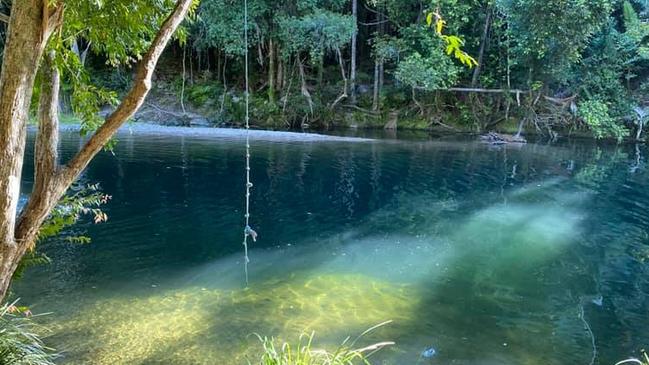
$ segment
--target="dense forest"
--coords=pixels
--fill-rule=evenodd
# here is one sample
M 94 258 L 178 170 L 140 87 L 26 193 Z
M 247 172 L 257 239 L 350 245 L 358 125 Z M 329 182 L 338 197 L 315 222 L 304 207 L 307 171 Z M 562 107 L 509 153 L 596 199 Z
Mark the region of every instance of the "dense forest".
M 250 56 L 252 116 L 256 128 L 303 128 L 326 129 L 337 127 L 429 129 L 482 131 L 496 129 L 514 132 L 525 129 L 553 137 L 584 130 L 599 138 L 641 138 L 646 112 L 649 22 L 649 2 L 642 0 L 547 1 L 531 0 L 307 0 L 291 1 L 249 0 L 249 40 L 245 42 L 243 2 L 236 0 L 203 0 L 164 54 L 156 76 L 156 87 L 137 119 L 175 124 L 241 125 L 243 117 L 244 57 L 247 50 Z M 93 29 L 103 24 L 98 16 L 94 25 L 75 24 L 62 42 L 69 50 L 61 60 L 71 72 L 63 81 L 62 107 L 86 120 L 126 91 L 132 82 L 132 68 L 144 46 L 117 34 L 104 36 Z M 152 36 L 146 25 L 156 19 L 137 19 L 120 25 L 145 38 Z M 109 37 L 129 47 L 100 45 Z M 9 12 L 11 5 L 4 3 L 4 14 Z M 159 1 L 161 9 L 169 4 Z
M 375 127 L 485 131 L 493 129 L 516 131 L 522 128 L 551 136 L 589 130 L 597 138 L 641 138 L 647 89 L 649 17 L 649 2 L 638 0 L 596 0 L 592 1 L 536 0 L 433 0 L 305 0 L 295 1 L 249 0 L 249 11 L 252 118 L 257 128 L 290 128 Z M 185 36 L 169 47 L 158 75 L 158 85 L 149 101 L 149 113 L 168 119 L 190 110 L 206 117 L 210 124 L 239 126 L 243 117 L 244 57 L 245 51 L 243 2 L 232 0 L 203 0 L 193 18 L 185 22 Z M 123 91 L 130 81 L 128 63 L 118 68 L 106 67 L 106 58 L 91 55 L 92 75 L 101 86 Z M 77 49 L 82 60 L 89 43 L 80 37 Z

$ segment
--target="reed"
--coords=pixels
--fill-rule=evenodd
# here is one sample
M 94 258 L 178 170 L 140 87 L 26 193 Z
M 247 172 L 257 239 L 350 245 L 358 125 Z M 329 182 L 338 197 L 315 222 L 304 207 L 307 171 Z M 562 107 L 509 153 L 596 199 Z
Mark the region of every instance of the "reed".
M 313 347 L 315 334 L 314 332 L 300 334 L 297 344 L 293 345 L 287 342 L 278 343 L 273 337 L 264 337 L 256 335 L 262 344 L 263 350 L 259 365 L 356 365 L 360 364 L 367 365 L 371 365 L 369 358 L 375 353 L 388 346 L 394 345 L 394 342 L 387 341 L 375 343 L 371 345 L 363 347 L 356 346 L 356 342 L 372 331 L 391 322 L 388 321 L 372 327 L 361 334 L 353 340 L 348 336 L 335 350 L 318 349 Z
M 34 317 L 27 311 L 16 306 L 15 302 L 10 304 L 6 304 L 0 307 L 0 365 L 54 365 L 54 360 L 59 357 L 56 352 L 44 344 L 39 334 L 45 329 L 34 322 Z

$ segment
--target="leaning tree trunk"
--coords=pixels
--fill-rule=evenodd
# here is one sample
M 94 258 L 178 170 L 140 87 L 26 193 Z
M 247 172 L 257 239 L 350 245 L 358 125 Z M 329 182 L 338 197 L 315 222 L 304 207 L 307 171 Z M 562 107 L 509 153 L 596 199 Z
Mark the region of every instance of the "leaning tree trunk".
M 25 253 L 36 241 L 40 227 L 56 204 L 94 156 L 100 151 L 122 124 L 132 116 L 142 104 L 151 87 L 151 79 L 158 60 L 166 45 L 190 8 L 193 0 L 178 0 L 173 11 L 163 23 L 147 52 L 139 63 L 133 85 L 116 110 L 106 118 L 105 122 L 89 139 L 77 154 L 64 166 L 57 166 L 56 146 L 58 137 L 57 103 L 58 85 L 58 74 L 46 57 L 43 66 L 45 83 L 39 113 L 41 119 L 36 144 L 35 186 L 28 202 L 16 221 L 16 207 L 19 194 L 20 172 L 23 158 L 27 113 L 33 88 L 34 72 L 40 60 L 45 43 L 53 26 L 41 31 L 41 24 L 49 24 L 49 13 L 44 21 L 39 14 L 40 10 L 34 3 L 41 4 L 39 0 L 14 0 L 0 79 L 0 133 L 9 134 L 0 136 L 0 207 L 2 214 L 0 220 L 0 300 L 6 295 L 13 273 Z M 16 111 L 12 114 L 7 113 L 7 107 Z M 7 94 L 13 91 L 14 98 L 9 98 Z M 25 35 L 32 33 L 36 34 L 30 38 Z M 14 125 L 19 123 L 21 128 L 17 129 Z M 11 117 L 19 121 L 13 123 Z

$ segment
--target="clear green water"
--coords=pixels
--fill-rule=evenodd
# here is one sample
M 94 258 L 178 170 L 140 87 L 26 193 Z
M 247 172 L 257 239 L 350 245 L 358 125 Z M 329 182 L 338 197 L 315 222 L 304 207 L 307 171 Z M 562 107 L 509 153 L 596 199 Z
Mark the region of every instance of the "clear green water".
M 581 309 L 595 336 L 598 364 L 611 364 L 649 345 L 649 266 L 642 261 L 649 256 L 649 177 L 644 161 L 645 148 L 603 146 L 574 142 L 555 145 L 531 144 L 517 148 L 492 148 L 475 142 L 380 140 L 369 142 L 253 140 L 253 224 L 261 236 L 250 252 L 250 286 L 245 289 L 242 258 L 243 146 L 241 139 L 122 134 L 114 156 L 103 152 L 82 176 L 86 182 L 98 182 L 113 199 L 105 208 L 110 218 L 106 224 L 78 226 L 94 239 L 92 244 L 79 247 L 54 240 L 41 246 L 54 260 L 52 265 L 32 269 L 14 290 L 35 312 L 54 312 L 45 320 L 53 329 L 48 341 L 65 353 L 64 364 L 245 364 L 258 358 L 259 345 L 253 332 L 294 341 L 300 332 L 315 330 L 319 346 L 330 346 L 379 322 L 393 320 L 392 324 L 373 333 L 365 341 L 393 340 L 398 344 L 373 358 L 380 364 L 589 364 L 592 356 L 591 338 L 580 316 Z M 79 139 L 72 133 L 64 135 L 62 151 L 68 158 L 79 146 Z M 433 345 L 438 356 L 424 360 L 420 352 Z M 591 301 L 601 294 L 602 307 Z

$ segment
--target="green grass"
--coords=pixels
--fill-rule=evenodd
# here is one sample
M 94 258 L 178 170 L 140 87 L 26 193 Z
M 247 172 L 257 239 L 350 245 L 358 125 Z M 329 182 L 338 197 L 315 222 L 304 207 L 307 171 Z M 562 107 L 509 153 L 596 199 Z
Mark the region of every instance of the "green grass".
M 371 365 L 369 358 L 375 353 L 385 347 L 393 345 L 395 342 L 381 342 L 363 347 L 359 347 L 355 346 L 357 341 L 370 332 L 391 322 L 387 321 L 368 329 L 351 342 L 349 336 L 333 351 L 313 348 L 314 332 L 301 334 L 296 345 L 292 345 L 287 342 L 279 343 L 273 338 L 257 336 L 262 344 L 263 348 L 263 352 L 258 365 L 354 365 L 358 364 Z
M 16 307 L 15 302 L 0 307 L 0 365 L 53 365 L 55 360 L 58 356 L 53 349 L 45 346 L 38 333 L 45 330 L 34 322 L 34 318 L 28 311 L 22 310 Z

